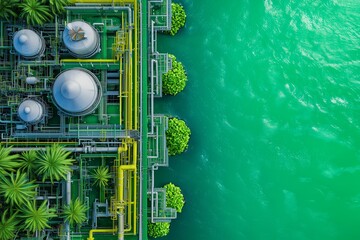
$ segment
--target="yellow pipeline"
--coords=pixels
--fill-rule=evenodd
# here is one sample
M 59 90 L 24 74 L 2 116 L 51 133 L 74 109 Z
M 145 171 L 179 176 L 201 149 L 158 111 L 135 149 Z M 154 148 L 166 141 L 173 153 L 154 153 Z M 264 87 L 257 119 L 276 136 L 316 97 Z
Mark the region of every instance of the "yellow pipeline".
M 96 233 L 114 233 L 118 230 L 115 228 L 111 229 L 93 229 L 89 231 L 89 236 L 88 240 L 94 240 L 93 234 Z M 128 149 L 126 144 L 123 144 L 122 146 L 118 148 L 118 157 L 120 157 L 120 154 L 123 152 L 127 151 L 127 149 Z M 118 192 L 121 189 L 119 185 L 118 187 Z
M 79 62 L 84 63 L 114 63 L 118 61 L 115 59 L 63 59 L 59 62 L 64 63 L 75 63 Z
M 94 236 L 93 238 L 94 233 L 114 233 L 118 230 L 115 228 L 113 229 L 94 229 L 90 230 L 89 235 L 89 236 L 88 240 L 94 240 Z
M 137 162 L 137 143 L 136 141 L 132 141 L 133 147 L 133 163 L 130 165 L 122 165 L 119 167 L 118 174 L 119 183 L 123 182 L 124 174 L 125 171 L 133 171 L 134 173 L 134 182 L 135 180 L 134 189 L 134 200 L 133 198 L 134 206 L 133 216 L 134 222 L 133 233 L 136 234 L 137 225 L 136 216 L 137 212 L 136 211 L 136 204 L 137 198 L 136 193 L 137 189 L 136 184 L 137 174 L 136 170 Z M 119 202 L 123 203 L 124 201 L 124 197 L 123 184 L 119 184 L 118 187 L 118 198 Z M 124 228 L 124 232 L 131 232 L 131 227 L 129 223 L 129 228 L 125 229 Z M 118 157 L 120 160 L 120 153 L 119 151 Z M 131 214 L 131 211 L 129 211 L 129 214 Z
M 137 1 L 135 0 L 134 3 L 134 21 L 135 41 L 134 51 L 135 55 L 135 63 L 134 70 L 135 74 L 134 79 L 134 90 L 135 102 L 134 100 L 135 116 L 134 121 L 135 129 L 138 129 L 138 116 L 137 112 L 138 108 L 138 53 L 137 49 L 138 43 L 138 19 L 139 19 L 138 16 Z

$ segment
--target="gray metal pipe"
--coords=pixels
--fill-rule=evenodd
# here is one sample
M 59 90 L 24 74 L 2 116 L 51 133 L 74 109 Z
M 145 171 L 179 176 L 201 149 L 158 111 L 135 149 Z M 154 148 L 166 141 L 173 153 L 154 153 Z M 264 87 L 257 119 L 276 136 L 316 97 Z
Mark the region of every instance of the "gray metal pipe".
M 139 165 L 140 163 L 139 170 L 140 179 L 139 184 L 139 217 L 141 224 L 139 224 L 139 240 L 142 240 L 143 231 L 142 226 L 142 219 L 143 213 L 142 215 L 143 207 L 143 194 L 142 196 L 143 185 L 142 180 L 143 182 L 143 174 L 142 170 L 143 166 L 142 147 L 143 141 L 142 143 L 143 133 L 143 126 L 142 122 L 143 108 L 143 100 L 142 96 L 143 90 L 143 81 L 142 66 L 142 62 L 144 61 L 140 61 L 140 97 L 140 118 L 141 116 L 140 125 L 140 131 L 139 150 L 140 158 Z M 140 49 L 140 59 L 143 59 L 142 44 L 142 26 L 143 22 L 142 15 L 142 6 L 141 1 L 139 1 L 140 11 L 140 16 L 139 14 L 140 20 L 140 45 L 139 43 Z M 147 161 L 147 159 L 144 160 Z
M 118 240 L 124 240 L 124 213 L 119 213 L 121 214 L 118 214 Z
M 71 172 L 69 172 L 67 173 L 66 186 L 66 199 L 67 205 L 70 205 L 71 199 Z M 70 237 L 70 225 L 68 221 L 66 221 L 65 226 L 66 230 L 66 234 L 67 240 L 68 240 L 72 239 Z
M 128 12 L 128 18 L 129 26 L 133 26 L 131 10 L 131 8 L 126 6 L 114 6 L 110 7 L 106 6 L 82 6 L 76 5 L 78 6 L 69 6 L 64 8 L 67 10 L 127 10 Z

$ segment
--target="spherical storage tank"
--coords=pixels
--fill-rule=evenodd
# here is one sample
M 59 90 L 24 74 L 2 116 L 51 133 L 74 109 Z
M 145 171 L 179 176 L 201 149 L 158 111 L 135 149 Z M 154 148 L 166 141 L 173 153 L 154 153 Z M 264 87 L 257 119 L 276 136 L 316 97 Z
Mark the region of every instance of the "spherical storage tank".
M 79 68 L 74 68 L 76 69 L 67 70 L 59 74 L 56 79 L 53 85 L 53 99 L 55 104 L 60 110 L 68 115 L 75 116 L 79 116 L 88 114 L 92 112 L 96 108 L 99 103 L 102 94 L 101 87 L 99 81 L 95 75 L 88 70 Z
M 21 103 L 18 108 L 18 114 L 21 120 L 25 122 L 30 124 L 34 124 L 39 122 L 43 119 L 45 110 L 44 104 L 34 99 L 27 99 L 22 102 Z
M 32 30 L 28 29 L 22 29 L 14 34 L 13 39 L 13 45 L 15 49 L 16 52 L 20 55 L 26 58 L 34 58 L 38 57 L 44 53 L 45 47 L 45 42 L 44 40 L 39 34 Z
M 63 35 L 63 41 L 65 45 L 70 52 L 71 55 L 78 58 L 89 58 L 91 57 L 100 51 L 100 39 L 97 30 L 87 23 L 82 21 L 75 21 L 68 24 L 64 30 Z

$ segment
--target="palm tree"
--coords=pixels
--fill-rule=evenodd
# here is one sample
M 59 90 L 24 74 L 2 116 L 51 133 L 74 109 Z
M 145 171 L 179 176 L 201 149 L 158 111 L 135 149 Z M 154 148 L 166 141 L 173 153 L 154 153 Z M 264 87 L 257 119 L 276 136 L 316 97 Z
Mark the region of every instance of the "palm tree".
M 81 202 L 79 198 L 77 198 L 74 203 L 72 200 L 71 200 L 70 204 L 65 206 L 64 208 L 63 215 L 65 219 L 65 221 L 68 221 L 69 222 L 72 227 L 74 223 L 79 224 L 80 224 L 87 220 L 86 214 L 85 214 L 88 209 L 89 208 L 82 203 Z
M 50 20 L 52 17 L 49 6 L 45 5 L 45 1 L 43 0 L 23 0 L 25 1 L 18 5 L 21 9 L 21 12 L 19 16 L 19 17 L 24 18 L 25 18 L 27 23 L 33 25 L 41 25 Z
M 94 184 L 96 184 L 101 187 L 104 187 L 108 185 L 108 182 L 111 177 L 111 173 L 110 175 L 108 168 L 105 166 L 101 166 L 94 170 L 94 171 L 92 175 L 93 178 L 95 178 L 95 180 Z
M 10 18 L 12 17 L 16 17 L 17 15 L 16 11 L 14 11 L 14 9 L 18 3 L 20 1 L 16 0 L 0 0 L 0 19 L 5 19 L 9 21 Z
M 5 172 L 10 172 L 12 171 L 19 166 L 18 158 L 19 156 L 18 154 L 10 155 L 11 149 L 11 147 L 7 148 L 0 146 L 0 175 L 3 175 L 7 173 Z
M 56 14 L 61 14 L 65 11 L 65 7 L 70 4 L 70 1 L 68 0 L 49 0 L 50 7 L 53 13 Z
M 26 173 L 20 173 L 18 170 L 16 174 L 13 173 L 9 174 L 9 178 L 6 177 L 1 175 L 0 176 L 1 181 L 0 182 L 0 193 L 4 196 L 6 203 L 10 203 L 12 207 L 15 203 L 18 207 L 25 203 L 29 201 L 29 199 L 35 198 L 34 197 L 36 193 L 34 189 L 38 186 L 34 184 L 34 181 L 29 182 Z
M 38 156 L 38 152 L 35 150 L 29 150 L 31 151 L 23 152 L 21 155 L 19 159 L 20 159 L 20 165 L 19 170 L 24 171 L 26 171 L 27 175 L 28 173 L 29 178 L 33 172 L 36 168 L 36 161 Z
M 35 200 L 31 202 L 27 202 L 23 208 L 21 209 L 22 213 L 20 217 L 24 218 L 24 224 L 23 228 L 24 230 L 28 230 L 31 232 L 41 231 L 45 229 L 46 228 L 51 228 L 48 224 L 49 219 L 58 216 L 55 214 L 56 210 L 55 209 L 47 207 L 47 200 L 43 201 L 41 205 L 37 208 L 36 206 L 36 202 Z
M 68 158 L 71 152 L 67 151 L 60 145 L 54 144 L 53 146 L 47 147 L 45 151 L 40 152 L 37 165 L 38 165 L 37 174 L 42 175 L 42 181 L 45 182 L 45 180 L 50 179 L 51 183 L 53 183 L 54 179 L 58 181 L 61 179 L 66 179 L 66 174 L 71 171 L 70 165 L 71 166 L 74 159 Z
M 15 238 L 15 234 L 16 226 L 18 223 L 18 222 L 16 219 L 16 217 L 17 213 L 13 214 L 8 218 L 7 217 L 7 211 L 9 210 L 5 210 L 3 213 L 0 223 L 0 240 L 4 240 L 13 239 Z

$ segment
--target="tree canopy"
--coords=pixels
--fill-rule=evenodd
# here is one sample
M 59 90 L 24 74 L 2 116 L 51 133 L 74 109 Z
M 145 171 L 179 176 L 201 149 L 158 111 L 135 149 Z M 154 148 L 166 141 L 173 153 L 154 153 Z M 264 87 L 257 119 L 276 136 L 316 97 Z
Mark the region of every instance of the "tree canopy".
M 19 168 L 19 163 L 18 159 L 19 155 L 17 154 L 10 155 L 11 151 L 11 147 L 6 147 L 0 146 L 0 174 L 6 174 L 7 172 L 11 172 L 15 170 L 18 166 Z
M 24 18 L 26 20 L 27 24 L 36 25 L 41 25 L 47 22 L 51 19 L 52 19 L 52 16 L 49 5 L 45 4 L 45 1 L 41 0 L 26 0 L 18 5 L 21 9 L 21 12 L 19 16 L 20 18 Z
M 176 118 L 170 118 L 168 124 L 168 128 L 166 132 L 166 140 L 169 153 L 169 155 L 174 155 L 182 153 L 188 146 L 188 144 L 190 137 L 191 132 L 189 128 L 184 121 Z
M 15 7 L 18 5 L 19 1 L 20 0 L 0 0 L 0 19 L 5 19 L 9 21 L 11 17 L 17 17 L 17 13 Z
M 48 0 L 49 2 L 50 8 L 54 14 L 61 14 L 65 11 L 65 7 L 70 4 L 70 1 L 68 0 Z
M 5 210 L 2 214 L 2 216 L 0 222 L 0 240 L 5 240 L 14 239 L 15 237 L 16 225 L 18 224 L 18 220 L 16 218 L 17 214 L 8 214 L 10 215 L 8 218 L 7 214 L 8 210 Z
M 70 158 L 71 152 L 67 151 L 60 145 L 55 144 L 49 147 L 46 147 L 46 151 L 41 151 L 39 154 L 37 174 L 42 176 L 42 180 L 43 182 L 48 179 L 53 183 L 55 179 L 58 181 L 61 179 L 66 179 L 67 172 L 71 171 L 70 165 L 71 166 L 74 160 Z
M 36 202 L 35 200 L 33 201 L 27 202 L 23 208 L 22 209 L 20 217 L 24 218 L 24 224 L 23 229 L 32 232 L 40 231 L 50 227 L 48 223 L 49 219 L 58 216 L 55 214 L 56 210 L 55 209 L 47 207 L 47 200 L 43 201 L 39 207 L 36 206 Z
M 70 0 L 0 0 L 0 19 L 5 19 L 9 21 L 12 18 L 16 19 L 18 17 L 26 20 L 27 24 L 36 25 L 41 25 L 53 19 L 53 15 L 62 15 L 65 11 L 65 7 L 71 4 Z
M 36 167 L 36 161 L 38 157 L 38 152 L 35 150 L 29 150 L 31 151 L 22 152 L 20 157 L 19 158 L 20 161 L 19 164 L 20 165 L 19 170 L 23 171 L 27 173 L 29 177 L 35 171 Z
M 180 213 L 182 212 L 182 209 L 185 203 L 184 197 L 182 193 L 180 188 L 172 183 L 169 183 L 164 186 L 164 187 L 166 190 L 166 201 L 167 207 L 170 207 L 176 209 L 177 212 Z
M 26 173 L 21 173 L 18 170 L 16 174 L 12 173 L 9 174 L 9 177 L 1 176 L 0 174 L 0 192 L 4 197 L 7 203 L 13 206 L 15 204 L 19 206 L 28 202 L 28 200 L 33 198 L 36 194 L 35 188 L 38 186 L 34 184 L 34 181 L 29 182 Z
M 172 61 L 172 67 L 167 73 L 163 74 L 162 81 L 162 90 L 164 94 L 173 95 L 175 95 L 182 91 L 185 87 L 187 82 L 187 77 L 186 72 L 182 63 L 176 60 L 176 56 L 169 54 L 169 56 Z
M 70 205 L 66 205 L 64 208 L 63 215 L 65 219 L 65 221 L 68 221 L 72 227 L 75 224 L 73 223 L 80 224 L 87 220 L 86 213 L 86 212 L 88 209 L 80 200 L 78 197 L 75 201 L 72 201 L 71 199 Z
M 105 166 L 101 166 L 94 170 L 92 177 L 95 179 L 94 184 L 95 184 L 99 186 L 104 187 L 108 185 L 108 182 L 111 177 L 111 173 L 110 175 L 108 168 Z
M 168 235 L 168 234 L 170 230 L 170 224 L 169 222 L 165 222 L 153 223 L 149 222 L 148 225 L 148 235 L 151 237 L 155 238 L 162 237 Z

